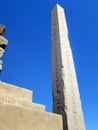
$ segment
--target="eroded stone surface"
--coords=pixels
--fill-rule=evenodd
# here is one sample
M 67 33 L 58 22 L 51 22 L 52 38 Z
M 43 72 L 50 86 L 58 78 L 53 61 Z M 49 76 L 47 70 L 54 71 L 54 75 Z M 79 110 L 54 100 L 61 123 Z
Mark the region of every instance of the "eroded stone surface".
M 0 24 L 0 59 L 1 59 L 5 51 L 4 50 L 6 47 L 8 43 L 8 40 L 5 38 L 4 38 L 3 34 L 4 36 L 5 30 L 5 26 Z M 2 63 L 0 61 L 0 73 L 2 70 Z
M 6 29 L 4 25 L 0 24 L 0 35 L 4 35 Z
M 2 61 L 0 59 L 0 73 L 2 69 Z
M 0 57 L 1 59 L 5 51 L 4 50 L 1 46 L 0 49 Z
M 7 45 L 8 43 L 8 40 L 2 36 L 0 36 L 0 47 L 4 48 L 4 50 Z

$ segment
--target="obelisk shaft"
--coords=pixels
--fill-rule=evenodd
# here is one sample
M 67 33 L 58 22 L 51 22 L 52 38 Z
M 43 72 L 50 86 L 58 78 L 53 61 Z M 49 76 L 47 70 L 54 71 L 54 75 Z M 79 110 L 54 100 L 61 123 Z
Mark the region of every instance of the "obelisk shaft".
M 85 130 L 85 128 L 82 110 L 81 107 L 80 95 L 79 94 L 78 85 L 76 77 L 75 69 L 73 60 L 72 53 L 69 42 L 68 35 L 68 31 L 65 17 L 63 8 L 58 5 L 55 5 L 57 6 L 53 9 L 52 16 L 52 75 L 53 93 L 53 112 L 56 113 L 61 114 L 63 118 L 63 124 L 64 130 Z

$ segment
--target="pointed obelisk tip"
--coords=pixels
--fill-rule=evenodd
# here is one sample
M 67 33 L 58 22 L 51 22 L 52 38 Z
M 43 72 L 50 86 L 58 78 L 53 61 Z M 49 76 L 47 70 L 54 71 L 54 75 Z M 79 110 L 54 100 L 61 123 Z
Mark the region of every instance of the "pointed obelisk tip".
M 54 8 L 55 10 L 55 8 L 58 9 L 63 9 L 62 6 L 61 6 L 57 3 Z
M 60 6 L 57 2 L 56 7 Z

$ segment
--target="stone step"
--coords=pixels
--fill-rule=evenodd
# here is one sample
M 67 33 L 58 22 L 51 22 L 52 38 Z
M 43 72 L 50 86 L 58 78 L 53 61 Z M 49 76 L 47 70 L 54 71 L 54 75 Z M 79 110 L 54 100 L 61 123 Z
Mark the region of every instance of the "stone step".
M 8 104 L 4 102 L 0 102 L 0 130 L 63 130 L 62 123 L 62 117 L 60 115 L 48 113 L 41 111 L 33 110 L 18 106 L 12 105 L 14 104 Z
M 44 105 L 40 105 L 35 103 L 32 103 L 32 91 L 22 88 L 12 85 L 2 82 L 0 82 L 0 101 L 3 102 L 12 104 L 17 105 L 23 107 L 29 108 L 31 109 L 35 109 L 41 111 L 45 111 L 45 107 Z
M 31 102 L 32 102 L 32 91 L 22 88 L 12 85 L 2 82 L 0 82 L 0 94 L 2 94 L 12 97 L 16 98 L 20 100 Z
M 41 111 L 45 111 L 45 106 L 43 105 L 41 105 L 34 103 L 29 102 L 24 100 L 24 101 L 18 98 L 13 97 L 9 96 L 7 96 L 3 94 L 0 93 L 0 102 L 4 102 L 8 104 L 11 104 L 19 106 L 26 107 L 32 109 L 38 110 Z
M 45 106 L 41 104 L 33 103 L 31 105 L 32 109 L 39 110 L 40 111 L 44 111 L 45 113 Z

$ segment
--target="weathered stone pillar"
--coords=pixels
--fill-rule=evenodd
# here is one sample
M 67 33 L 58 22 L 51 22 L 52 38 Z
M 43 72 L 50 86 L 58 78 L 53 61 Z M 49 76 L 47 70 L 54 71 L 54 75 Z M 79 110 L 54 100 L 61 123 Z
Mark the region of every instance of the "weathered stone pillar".
M 2 69 L 2 60 L 1 59 L 5 51 L 4 51 L 8 43 L 8 41 L 4 36 L 5 30 L 5 26 L 0 24 L 0 73 Z
M 85 126 L 84 122 L 83 115 L 81 107 L 80 95 L 79 94 L 78 86 L 75 69 L 71 50 L 69 41 L 68 36 L 68 31 L 65 17 L 63 8 L 58 5 L 56 5 L 52 12 L 52 75 L 53 93 L 53 112 L 56 113 L 61 114 L 63 118 L 63 130 L 85 130 Z

